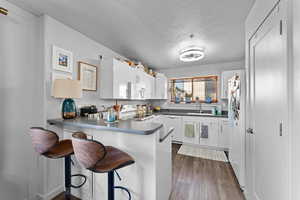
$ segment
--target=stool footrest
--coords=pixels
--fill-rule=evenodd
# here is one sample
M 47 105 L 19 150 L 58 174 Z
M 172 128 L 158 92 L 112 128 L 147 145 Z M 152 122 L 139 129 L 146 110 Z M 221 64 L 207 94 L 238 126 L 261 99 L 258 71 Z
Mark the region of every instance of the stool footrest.
M 81 174 L 75 174 L 70 177 L 80 177 L 84 179 L 82 183 L 81 184 L 76 186 L 71 184 L 71 187 L 74 188 L 80 188 L 86 183 L 87 179 L 87 177 L 85 175 Z
M 121 186 L 114 186 L 114 189 L 120 189 L 126 191 L 128 195 L 128 200 L 131 200 L 131 195 L 130 191 L 126 188 Z

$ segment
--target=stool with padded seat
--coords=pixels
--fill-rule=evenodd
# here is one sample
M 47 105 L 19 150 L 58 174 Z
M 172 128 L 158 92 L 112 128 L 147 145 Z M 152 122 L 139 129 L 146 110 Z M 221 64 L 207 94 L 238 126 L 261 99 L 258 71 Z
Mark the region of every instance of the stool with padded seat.
M 124 187 L 120 186 L 114 186 L 114 173 L 116 173 L 120 180 L 120 177 L 116 171 L 118 169 L 125 167 L 134 163 L 134 159 L 126 153 L 116 148 L 109 146 L 105 146 L 99 142 L 94 140 L 87 139 L 86 134 L 81 132 L 77 132 L 72 135 L 72 142 L 76 159 L 80 162 L 83 167 L 96 173 L 108 173 L 108 200 L 114 200 L 114 189 L 120 189 L 126 191 L 130 200 L 131 199 L 131 195 L 128 189 Z
M 71 196 L 71 187 L 78 188 L 84 185 L 86 181 L 86 177 L 84 175 L 78 174 L 72 175 L 75 176 L 80 177 L 84 178 L 84 179 L 83 183 L 77 186 L 73 186 L 71 183 L 71 155 L 74 154 L 72 143 L 73 142 L 69 139 L 59 141 L 59 137 L 58 136 L 55 132 L 38 127 L 31 127 L 29 133 L 32 139 L 32 143 L 36 152 L 46 157 L 51 159 L 55 159 L 64 158 L 65 160 L 65 198 L 70 200 Z

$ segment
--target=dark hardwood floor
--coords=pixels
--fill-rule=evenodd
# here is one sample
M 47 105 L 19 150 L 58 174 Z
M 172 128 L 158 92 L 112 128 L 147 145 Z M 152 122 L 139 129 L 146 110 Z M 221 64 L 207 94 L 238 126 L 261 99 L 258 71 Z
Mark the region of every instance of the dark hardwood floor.
M 172 152 L 173 172 L 173 177 L 172 190 L 171 195 L 169 200 L 245 200 L 244 196 L 239 187 L 231 167 L 229 163 L 222 162 L 209 160 L 187 156 L 181 155 L 177 153 L 181 145 L 173 144 Z
M 177 154 L 177 153 L 181 145 L 173 144 L 172 149 L 173 175 L 172 191 L 169 200 L 245 200 L 244 196 L 239 187 L 231 167 L 229 163 L 222 162 L 209 160 L 187 156 Z M 61 194 L 56 197 L 52 200 L 64 200 L 63 194 Z M 76 198 L 72 198 L 72 200 L 79 200 Z

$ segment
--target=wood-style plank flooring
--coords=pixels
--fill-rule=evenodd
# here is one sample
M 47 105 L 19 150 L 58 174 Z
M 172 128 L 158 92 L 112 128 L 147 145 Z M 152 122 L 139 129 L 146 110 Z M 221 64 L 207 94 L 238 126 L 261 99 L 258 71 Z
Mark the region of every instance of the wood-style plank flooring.
M 66 200 L 65 195 L 64 197 L 64 193 L 62 193 L 58 195 L 52 200 Z M 71 197 L 69 200 L 81 200 L 79 198 L 72 196 Z
M 181 145 L 173 144 L 172 149 L 173 175 L 172 191 L 169 200 L 245 200 L 243 194 L 239 188 L 238 184 L 236 180 L 230 164 L 222 162 L 209 160 L 187 156 L 177 154 L 177 153 Z M 64 200 L 64 196 L 65 195 L 61 194 L 56 197 L 52 200 Z M 77 198 L 71 199 L 74 200 L 78 200 Z
M 172 153 L 173 171 L 173 175 L 172 192 L 169 200 L 245 200 L 244 196 L 239 187 L 231 167 L 229 163 L 222 162 L 209 160 L 187 156 L 181 155 L 177 153 L 181 145 L 173 144 Z

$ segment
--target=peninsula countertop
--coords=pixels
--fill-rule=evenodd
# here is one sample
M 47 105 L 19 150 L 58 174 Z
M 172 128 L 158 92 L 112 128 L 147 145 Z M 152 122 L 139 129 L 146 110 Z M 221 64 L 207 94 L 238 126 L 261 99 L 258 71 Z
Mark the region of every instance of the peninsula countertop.
M 149 135 L 154 133 L 158 130 L 163 127 L 163 124 L 159 123 L 150 122 L 144 121 L 137 121 L 133 119 L 121 120 L 118 121 L 114 123 L 108 123 L 101 119 L 100 120 L 84 118 L 85 117 L 79 117 L 81 118 L 71 119 L 48 119 L 47 122 L 52 125 L 63 126 L 67 126 L 83 128 L 102 130 L 108 131 L 121 132 L 133 134 L 145 135 Z

